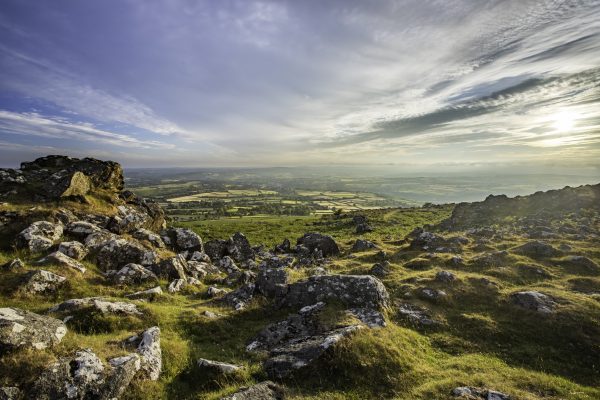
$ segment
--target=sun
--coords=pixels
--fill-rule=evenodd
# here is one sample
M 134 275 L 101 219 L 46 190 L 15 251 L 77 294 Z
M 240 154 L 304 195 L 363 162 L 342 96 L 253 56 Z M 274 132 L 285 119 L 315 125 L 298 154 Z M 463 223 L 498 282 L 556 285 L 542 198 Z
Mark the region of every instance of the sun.
M 568 111 L 562 111 L 553 116 L 553 127 L 558 131 L 563 132 L 571 130 L 574 126 L 579 116 L 576 112 Z

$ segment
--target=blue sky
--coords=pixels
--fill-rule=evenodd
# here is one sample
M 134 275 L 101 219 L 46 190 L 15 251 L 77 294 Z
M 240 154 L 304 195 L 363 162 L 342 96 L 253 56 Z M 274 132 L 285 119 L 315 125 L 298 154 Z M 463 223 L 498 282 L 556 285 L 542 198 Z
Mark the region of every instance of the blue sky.
M 152 1 L 2 0 L 0 8 L 0 165 L 9 167 L 44 154 L 64 154 L 117 160 L 127 166 L 246 166 L 350 164 L 387 165 L 400 171 L 497 170 L 598 170 L 600 163 L 600 1 L 350 1 L 253 1 L 249 0 L 195 1 L 172 0 Z

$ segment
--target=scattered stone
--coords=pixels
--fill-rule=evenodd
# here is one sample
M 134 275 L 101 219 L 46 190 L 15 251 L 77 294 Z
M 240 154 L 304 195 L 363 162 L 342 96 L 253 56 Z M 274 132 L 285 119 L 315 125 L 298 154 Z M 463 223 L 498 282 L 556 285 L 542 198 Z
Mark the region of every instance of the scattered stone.
M 510 257 L 508 252 L 504 250 L 500 251 L 497 251 L 485 253 L 477 256 L 472 259 L 471 263 L 479 266 L 493 268 L 502 267 L 508 265 L 510 262 Z
M 548 314 L 553 313 L 556 303 L 551 297 L 542 293 L 535 291 L 523 291 L 511 294 L 510 297 L 512 303 L 519 307 L 529 310 L 535 311 L 542 314 Z
M 437 272 L 435 278 L 436 281 L 441 282 L 447 283 L 452 282 L 456 280 L 456 276 L 452 273 L 451 272 L 442 270 L 442 271 Z
M 281 387 L 270 381 L 265 381 L 249 387 L 244 387 L 233 394 L 222 398 L 221 400 L 284 400 L 285 396 L 284 391 Z
M 25 267 L 25 263 L 19 258 L 15 258 L 15 259 L 9 261 L 0 266 L 0 269 L 12 271 L 17 271 L 24 268 Z
M 423 299 L 432 301 L 436 302 L 441 300 L 447 297 L 447 293 L 441 290 L 430 288 L 420 288 L 417 292 L 418 296 Z
M 147 290 L 139 291 L 125 296 L 129 298 L 132 299 L 154 300 L 158 297 L 162 296 L 163 292 L 160 286 L 158 286 Z
M 274 253 L 281 253 L 285 254 L 291 252 L 291 244 L 289 239 L 285 238 L 281 244 L 276 245 L 274 249 Z
M 18 387 L 10 386 L 3 386 L 5 387 L 0 387 L 0 400 L 19 400 L 23 398 L 23 394 L 19 388 Z
M 488 389 L 472 387 L 457 387 L 451 391 L 452 396 L 472 400 L 510 400 L 510 396 L 499 392 Z
M 304 281 L 297 282 L 289 285 L 287 293 L 281 300 L 281 305 L 292 307 L 302 307 L 323 301 L 330 300 L 338 301 L 350 307 L 368 307 L 376 309 L 381 309 L 388 306 L 389 296 L 385 287 L 377 278 L 367 275 L 363 276 L 355 275 L 324 275 L 320 276 L 313 276 Z
M 189 257 L 187 257 L 188 262 L 192 261 L 197 262 L 209 264 L 211 264 L 211 259 L 206 253 L 198 251 L 195 251 L 190 253 Z
M 584 256 L 578 255 L 570 255 L 564 258 L 564 260 L 567 263 L 571 265 L 583 268 L 587 272 L 592 273 L 596 273 L 600 272 L 600 266 L 589 258 Z
M 560 255 L 561 253 L 559 250 L 544 242 L 536 241 L 532 241 L 513 248 L 512 247 L 511 251 L 516 254 L 527 256 L 533 258 L 544 258 L 556 256 Z
M 428 259 L 424 258 L 417 257 L 407 262 L 403 265 L 406 268 L 413 270 L 423 270 L 428 269 L 432 267 L 432 261 Z
M 50 248 L 63 234 L 63 226 L 60 224 L 56 224 L 46 221 L 38 221 L 31 224 L 30 226 L 19 233 L 16 238 L 16 244 L 17 248 L 23 248 L 27 249 L 33 253 L 40 253 Z
M 89 309 L 97 311 L 103 314 L 142 315 L 142 313 L 135 304 L 123 302 L 114 302 L 108 301 L 100 297 L 88 297 L 90 298 L 71 299 L 52 307 L 48 312 L 56 312 L 63 313 L 78 312 Z
M 172 294 L 181 291 L 186 284 L 186 281 L 183 279 L 174 279 L 169 285 L 167 289 L 168 292 Z
M 177 256 L 164 260 L 158 265 L 156 266 L 154 271 L 157 275 L 166 277 L 170 279 L 186 279 L 186 275 L 185 271 L 189 268 L 185 259 L 182 255 L 178 254 Z
M 211 319 L 215 319 L 218 318 L 218 314 L 215 313 L 208 310 L 206 310 L 201 313 L 201 314 L 207 318 Z
M 125 345 L 128 347 L 134 347 L 136 352 L 141 356 L 141 367 L 142 375 L 147 379 L 155 381 L 159 379 L 162 369 L 162 352 L 160 344 L 160 328 L 155 326 L 144 331 L 125 340 Z
M 367 240 L 359 239 L 357 239 L 354 244 L 352 248 L 353 253 L 354 252 L 359 252 L 371 250 L 377 248 L 377 246 L 373 243 Z
M 45 270 L 37 270 L 35 271 L 30 271 L 25 275 L 21 289 L 28 293 L 51 293 L 55 292 L 66 283 L 67 279 L 66 278 Z
M 80 263 L 76 260 L 68 256 L 60 251 L 56 251 L 43 258 L 38 261 L 38 263 L 43 265 L 48 264 L 54 264 L 74 269 L 82 273 L 86 273 L 86 268 Z
M 361 223 L 356 225 L 356 231 L 355 229 L 356 234 L 361 234 L 368 233 L 373 231 L 373 229 L 369 224 L 365 223 Z
M 369 308 L 352 308 L 347 311 L 350 315 L 356 318 L 370 328 L 386 327 L 386 324 L 385 318 L 380 311 Z
M 437 320 L 433 319 L 426 308 L 406 303 L 399 306 L 398 311 L 399 316 L 407 320 L 412 324 L 421 327 L 425 327 L 437 325 L 440 323 Z
M 197 359 L 197 364 L 199 368 L 209 370 L 217 373 L 221 375 L 229 375 L 234 374 L 238 372 L 242 369 L 242 366 L 221 362 L 209 360 L 203 358 Z
M 223 295 L 227 293 L 227 291 L 223 289 L 218 288 L 214 286 L 210 286 L 207 291 L 207 296 L 211 298 L 217 297 Z
M 110 279 L 116 284 L 125 285 L 139 284 L 145 282 L 157 282 L 158 280 L 157 276 L 153 272 L 141 265 L 133 263 L 129 263 L 119 270 L 114 273 L 110 275 Z
M 51 347 L 60 343 L 67 331 L 65 324 L 60 320 L 46 316 L 42 316 L 34 313 L 16 308 L 0 308 L 0 352 L 28 347 L 39 350 Z
M 337 256 L 341 253 L 338 246 L 334 239 L 330 236 L 317 233 L 307 233 L 297 240 L 297 245 L 301 245 L 307 248 L 311 253 L 316 250 L 320 251 L 323 257 Z
M 374 276 L 382 278 L 388 276 L 391 272 L 391 265 L 388 261 L 384 261 L 379 263 L 375 263 L 370 270 L 369 273 L 370 274 Z
M 70 241 L 68 242 L 64 242 L 60 243 L 58 250 L 60 252 L 75 260 L 81 260 L 86 256 L 88 251 L 82 243 L 77 241 Z
M 457 253 L 461 251 L 461 247 L 469 243 L 468 239 L 464 237 L 455 237 L 445 238 L 437 234 L 425 231 L 421 231 L 416 233 L 410 244 L 410 248 L 414 250 L 421 250 L 434 251 L 440 253 Z

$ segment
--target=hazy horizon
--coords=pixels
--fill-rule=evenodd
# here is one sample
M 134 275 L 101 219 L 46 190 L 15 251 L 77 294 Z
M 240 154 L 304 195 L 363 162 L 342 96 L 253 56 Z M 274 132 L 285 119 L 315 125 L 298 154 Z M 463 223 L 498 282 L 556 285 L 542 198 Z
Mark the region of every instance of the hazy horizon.
M 398 174 L 550 174 L 600 176 L 600 4 L 596 1 L 454 1 L 448 2 L 426 1 L 225 1 L 221 2 L 173 0 L 160 2 L 128 1 L 86 2 L 67 0 L 47 2 L 7 0 L 0 5 L 0 165 L 7 168 L 49 153 L 116 160 L 126 167 L 255 167 L 292 166 L 372 167 Z

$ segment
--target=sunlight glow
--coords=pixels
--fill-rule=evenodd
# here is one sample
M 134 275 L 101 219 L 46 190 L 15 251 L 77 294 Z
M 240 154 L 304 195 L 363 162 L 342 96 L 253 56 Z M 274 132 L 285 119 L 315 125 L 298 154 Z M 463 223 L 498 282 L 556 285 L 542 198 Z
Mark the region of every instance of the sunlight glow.
M 579 116 L 576 112 L 568 111 L 563 111 L 556 114 L 553 118 L 554 122 L 553 125 L 556 130 L 563 132 L 571 130 L 574 126 Z

